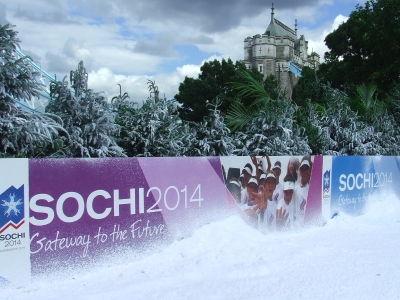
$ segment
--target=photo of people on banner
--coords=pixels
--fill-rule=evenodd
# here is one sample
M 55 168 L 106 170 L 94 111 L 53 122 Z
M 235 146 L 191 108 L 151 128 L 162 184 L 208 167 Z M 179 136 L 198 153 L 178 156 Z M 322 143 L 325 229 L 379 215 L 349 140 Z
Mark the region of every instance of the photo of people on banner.
M 304 218 L 307 205 L 308 194 L 313 162 L 310 156 L 275 157 L 261 156 L 251 156 L 249 157 L 221 157 L 221 162 L 223 170 L 226 186 L 239 207 L 243 212 L 250 224 L 264 232 L 276 230 L 286 230 L 304 226 Z

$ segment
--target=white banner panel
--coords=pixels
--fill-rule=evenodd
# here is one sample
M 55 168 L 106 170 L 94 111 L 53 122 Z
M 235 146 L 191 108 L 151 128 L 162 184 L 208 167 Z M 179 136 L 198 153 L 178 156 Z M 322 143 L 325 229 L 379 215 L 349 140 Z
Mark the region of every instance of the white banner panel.
M 0 267 L 0 285 L 10 285 L 17 286 L 26 284 L 30 279 L 30 248 L 29 225 L 28 170 L 28 159 L 1 159 L 0 162 Z

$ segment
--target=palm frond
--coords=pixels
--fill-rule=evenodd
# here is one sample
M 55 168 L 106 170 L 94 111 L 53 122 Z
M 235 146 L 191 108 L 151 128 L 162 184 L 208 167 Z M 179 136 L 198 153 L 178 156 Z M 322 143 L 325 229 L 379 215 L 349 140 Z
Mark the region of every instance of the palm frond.
M 251 107 L 246 107 L 242 104 L 241 103 L 237 103 L 232 105 L 230 109 L 228 111 L 226 120 L 227 120 L 226 124 L 230 127 L 232 131 L 236 131 L 237 129 L 241 129 L 243 128 L 248 124 L 255 118 L 257 111 L 255 108 Z
M 232 88 L 238 91 L 237 97 L 241 99 L 249 97 L 252 97 L 258 100 L 262 99 L 267 102 L 270 101 L 270 95 L 265 91 L 263 83 L 258 81 L 251 76 L 247 71 L 241 70 L 237 70 L 238 74 L 243 80 L 243 82 L 231 82 L 230 84 Z

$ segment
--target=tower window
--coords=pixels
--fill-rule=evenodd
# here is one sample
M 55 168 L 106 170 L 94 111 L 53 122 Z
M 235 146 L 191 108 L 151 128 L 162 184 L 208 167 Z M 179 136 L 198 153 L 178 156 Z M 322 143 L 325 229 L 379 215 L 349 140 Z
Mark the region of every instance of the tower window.
M 259 71 L 262 72 L 262 66 L 259 66 Z

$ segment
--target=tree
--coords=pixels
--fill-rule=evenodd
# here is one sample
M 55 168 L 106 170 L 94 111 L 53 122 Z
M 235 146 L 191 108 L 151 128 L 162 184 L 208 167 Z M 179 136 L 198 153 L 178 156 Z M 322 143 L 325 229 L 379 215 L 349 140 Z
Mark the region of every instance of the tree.
M 325 42 L 330 51 L 325 54 L 326 63 L 320 65 L 320 73 L 326 81 L 332 82 L 332 86 L 343 90 L 351 88 L 356 95 L 355 88 L 356 85 L 365 84 L 375 84 L 380 91 L 387 92 L 399 81 L 400 71 L 400 42 L 398 38 L 400 35 L 400 26 L 398 26 L 400 15 L 400 2 L 397 0 L 368 0 L 364 6 L 357 5 L 356 10 L 351 13 L 349 19 L 343 23 L 334 31 L 326 36 Z
M 220 104 L 219 109 L 222 115 L 226 113 L 231 104 L 236 101 L 236 95 L 228 83 L 239 81 L 240 77 L 237 72 L 240 70 L 246 70 L 245 65 L 241 62 L 233 63 L 231 59 L 226 60 L 224 58 L 221 63 L 217 60 L 204 63 L 201 68 L 201 72 L 197 79 L 186 77 L 179 87 L 179 92 L 174 98 L 183 105 L 179 110 L 182 119 L 197 122 L 201 122 L 208 113 L 207 103 L 217 98 L 220 100 Z M 251 75 L 255 78 L 262 80 L 262 74 L 255 70 L 251 70 Z
M 166 99 L 159 98 L 159 92 L 155 82 L 148 80 L 150 95 L 140 108 L 136 103 L 132 102 L 121 96 L 114 99 L 113 103 L 117 111 L 116 123 L 121 127 L 121 133 L 118 142 L 125 150 L 129 156 L 183 156 L 187 154 L 193 146 L 196 141 L 196 135 L 195 130 L 189 127 L 188 123 L 182 121 L 179 117 L 176 103 L 168 103 Z
M 271 98 L 276 99 L 279 97 L 280 90 L 280 86 L 278 81 L 275 76 L 271 74 L 272 75 L 267 76 L 264 81 L 264 89 Z M 247 103 L 245 102 L 243 104 L 248 105 L 246 106 L 251 105 L 251 103 Z M 254 102 L 254 99 L 250 99 L 253 100 Z
M 230 135 L 230 129 L 225 125 L 224 120 L 220 113 L 219 108 L 221 103 L 217 97 L 212 103 L 208 103 L 209 113 L 200 123 L 193 123 L 193 125 L 196 130 L 196 139 L 188 154 L 192 156 L 227 156 L 231 155 L 235 152 L 236 148 L 234 140 Z
M 38 73 L 34 71 L 28 62 L 28 57 L 21 58 L 17 59 L 16 50 L 20 42 L 17 36 L 17 32 L 13 30 L 13 26 L 6 24 L 0 26 L 0 140 L 2 155 L 6 157 L 10 156 L 39 157 L 44 156 L 47 150 L 54 147 L 54 141 L 62 131 L 68 140 L 68 135 L 63 129 L 62 124 L 62 120 L 56 116 L 48 114 L 36 114 L 22 110 L 16 101 L 26 101 L 31 99 L 31 97 L 39 97 L 39 92 L 40 84 L 36 79 Z
M 308 106 L 308 102 L 319 105 L 325 107 L 327 103 L 325 92 L 326 90 L 324 89 L 321 81 L 315 70 L 309 67 L 305 66 L 302 70 L 302 77 L 299 78 L 298 82 L 295 87 L 293 93 L 293 99 L 297 105 L 304 107 Z
M 61 137 L 61 146 L 53 156 L 64 157 L 118 157 L 125 156 L 123 149 L 118 146 L 115 141 L 115 137 L 119 134 L 119 126 L 114 123 L 114 116 L 106 98 L 99 93 L 96 93 L 87 87 L 88 75 L 83 65 L 83 62 L 80 62 L 76 71 L 71 71 L 70 76 L 70 81 L 73 91 L 69 88 L 65 76 L 63 81 L 51 83 L 50 88 L 50 95 L 52 99 L 46 107 L 46 111 L 58 115 L 63 121 L 64 127 L 69 134 L 69 141 Z
M 377 95 L 377 89 L 375 85 L 367 85 L 363 84 L 356 87 L 357 95 L 352 101 L 353 106 L 359 114 L 362 121 L 374 128 L 375 149 L 379 149 L 379 155 L 397 155 L 400 151 L 398 147 L 399 136 L 400 134 L 398 125 L 395 120 L 394 116 L 389 112 L 384 101 L 379 101 Z M 396 114 L 396 109 L 391 112 Z M 395 103 L 395 100 L 389 102 Z

